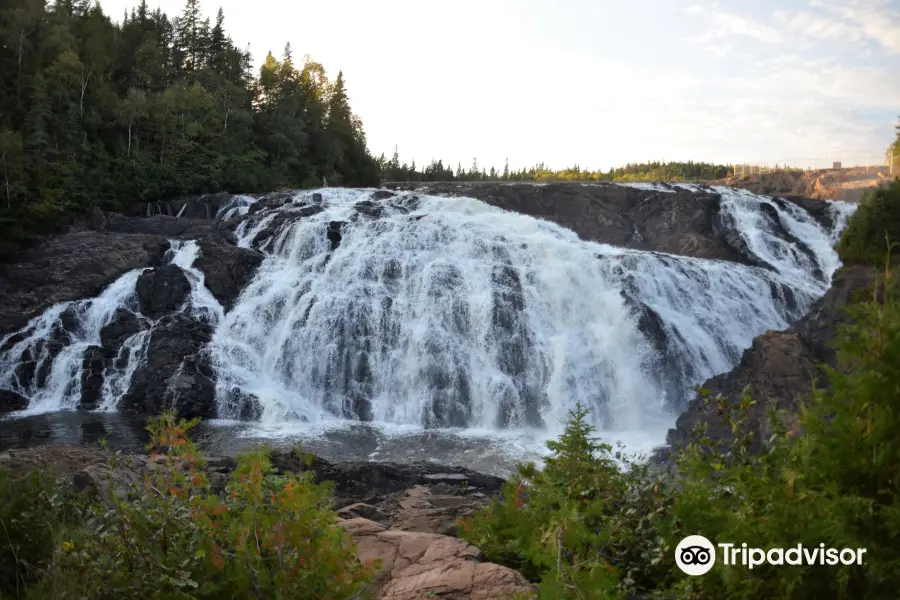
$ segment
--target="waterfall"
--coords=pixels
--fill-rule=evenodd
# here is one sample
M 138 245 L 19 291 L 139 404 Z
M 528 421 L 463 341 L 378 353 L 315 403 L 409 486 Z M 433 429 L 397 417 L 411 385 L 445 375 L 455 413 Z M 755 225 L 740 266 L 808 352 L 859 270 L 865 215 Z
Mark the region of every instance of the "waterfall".
M 833 227 L 823 226 L 797 204 L 721 187 L 723 225 L 739 234 L 758 266 L 625 249 L 579 239 L 576 234 L 553 223 L 502 210 L 470 198 L 440 198 L 405 192 L 373 202 L 373 190 L 330 188 L 296 194 L 287 202 L 259 203 L 249 196 L 237 196 L 217 211 L 220 221 L 237 220 L 238 246 L 262 249 L 266 260 L 227 313 L 206 287 L 204 273 L 193 265 L 201 252 L 196 241 L 172 240 L 165 261 L 181 269 L 190 284 L 190 295 L 178 311 L 215 328 L 205 353 L 214 374 L 218 415 L 223 419 L 252 419 L 264 425 L 318 424 L 360 420 L 398 427 L 459 428 L 469 431 L 555 429 L 577 401 L 590 406 L 596 425 L 606 432 L 663 431 L 699 382 L 733 367 L 754 337 L 770 329 L 783 329 L 826 291 L 839 260 L 833 246 L 853 207 L 830 202 Z M 0 341 L 0 386 L 30 398 L 27 414 L 78 407 L 92 354 L 102 348 L 104 332 L 125 310 L 138 322 L 105 357 L 97 410 L 114 410 L 129 389 L 135 372 L 145 363 L 155 321 L 141 314 L 135 286 L 146 268 L 124 274 L 96 298 L 57 305 Z M 631 184 L 658 192 L 700 188 L 689 184 Z
M 668 408 L 682 404 L 694 385 L 735 365 L 754 337 L 767 330 L 785 328 L 824 293 L 839 262 L 832 247 L 834 235 L 796 205 L 723 189 L 723 211 L 757 257 L 774 267 L 770 270 L 732 263 L 629 250 L 582 241 L 574 233 L 550 223 L 495 208 L 473 199 L 399 196 L 378 208 L 376 219 L 367 200 L 372 191 L 334 189 L 296 195 L 292 205 L 261 211 L 237 229 L 241 245 L 262 247 L 269 257 L 216 332 L 210 348 L 218 378 L 219 415 L 237 419 L 248 397 L 256 399 L 262 423 L 332 420 L 337 416 L 394 424 L 489 429 L 557 424 L 578 401 L 592 407 L 599 426 L 606 430 L 636 430 Z M 639 330 L 640 314 L 657 315 L 657 345 Z M 773 210 L 785 231 L 773 230 L 765 216 Z M 304 209 L 315 205 L 323 209 L 315 214 Z
M 103 371 L 103 380 L 97 407 L 101 410 L 114 410 L 129 388 L 134 373 L 146 359 L 147 347 L 155 322 L 141 314 L 136 291 L 137 282 L 146 269 L 136 269 L 123 274 L 96 298 L 58 304 L 34 319 L 23 329 L 0 339 L 0 389 L 8 389 L 30 399 L 28 409 L 17 414 L 21 416 L 78 408 L 83 394 L 82 390 L 91 351 L 101 349 L 103 329 L 113 323 L 119 310 L 133 314 L 136 321 L 145 323 L 146 328 L 126 337 L 117 353 Z M 192 266 L 200 252 L 196 241 L 171 240 L 165 259 L 183 270 L 191 286 L 190 298 L 179 310 L 214 325 L 224 317 L 223 309 L 204 285 L 204 274 Z

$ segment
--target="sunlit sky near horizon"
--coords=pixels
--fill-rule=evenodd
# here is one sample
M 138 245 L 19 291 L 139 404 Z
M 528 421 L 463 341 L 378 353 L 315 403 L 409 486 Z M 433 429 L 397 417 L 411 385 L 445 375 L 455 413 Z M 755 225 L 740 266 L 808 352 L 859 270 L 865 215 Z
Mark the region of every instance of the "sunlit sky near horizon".
M 543 162 L 556 169 L 575 164 L 594 169 L 647 160 L 705 160 L 717 162 L 789 162 L 802 166 L 824 166 L 825 161 L 878 162 L 893 139 L 900 110 L 900 0 L 685 0 L 556 0 L 458 0 L 450 4 L 415 0 L 326 0 L 315 2 L 291 0 L 200 0 L 205 13 L 212 18 L 221 5 L 228 32 L 239 47 L 249 44 L 257 65 L 270 50 L 279 58 L 288 40 L 296 57 L 309 53 L 333 77 L 343 69 L 353 110 L 362 118 L 372 153 L 389 155 L 398 145 L 401 160 L 424 164 L 433 158 L 468 167 L 476 156 L 480 165 L 501 167 L 507 157 L 512 168 Z M 105 12 L 117 20 L 137 0 L 99 0 Z M 148 0 L 172 16 L 180 14 L 184 0 Z

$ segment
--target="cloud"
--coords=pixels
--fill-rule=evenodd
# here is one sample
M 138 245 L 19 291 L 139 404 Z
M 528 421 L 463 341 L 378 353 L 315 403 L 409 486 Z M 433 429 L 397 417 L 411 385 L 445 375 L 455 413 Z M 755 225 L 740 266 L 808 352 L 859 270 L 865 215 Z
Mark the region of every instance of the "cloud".
M 858 41 L 863 38 L 862 31 L 857 27 L 844 21 L 816 16 L 809 12 L 801 11 L 793 15 L 786 23 L 786 28 L 791 32 L 819 40 L 839 40 Z
M 733 36 L 746 36 L 767 43 L 778 43 L 782 41 L 782 37 L 778 30 L 758 22 L 733 13 L 713 12 L 701 6 L 693 6 L 686 10 L 690 14 L 700 14 L 705 16 L 709 23 L 710 29 L 703 33 L 690 39 L 693 43 L 706 43 L 712 40 L 721 39 Z
M 900 8 L 893 2 L 889 3 L 882 0 L 847 0 L 838 3 L 819 0 L 810 0 L 809 5 L 830 14 L 830 17 L 822 16 L 806 11 L 799 11 L 789 15 L 784 11 L 776 11 L 776 18 L 785 21 L 786 28 L 793 33 L 819 40 L 842 40 L 854 42 L 866 40 L 874 42 L 890 54 L 900 54 Z

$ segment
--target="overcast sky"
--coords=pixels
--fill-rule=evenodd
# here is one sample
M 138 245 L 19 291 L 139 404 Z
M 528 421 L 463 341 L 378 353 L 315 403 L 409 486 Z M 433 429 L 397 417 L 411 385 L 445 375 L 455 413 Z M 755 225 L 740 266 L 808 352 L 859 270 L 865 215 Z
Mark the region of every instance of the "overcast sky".
M 297 57 L 307 53 L 323 64 L 332 78 L 343 69 L 353 109 L 363 119 L 371 151 L 389 155 L 397 144 L 402 161 L 414 158 L 419 165 L 433 157 L 469 166 L 474 156 L 481 164 L 501 166 L 507 156 L 512 168 L 542 162 L 557 168 L 577 163 L 592 170 L 642 160 L 707 160 L 719 162 L 840 160 L 864 163 L 866 153 L 880 157 L 893 138 L 900 107 L 900 0 L 687 0 L 456 0 L 448 4 L 419 0 L 200 0 L 210 17 L 223 6 L 227 30 L 239 46 L 249 45 L 258 64 L 270 49 L 278 57 L 289 40 Z M 100 0 L 105 11 L 118 19 L 135 0 Z M 171 15 L 180 13 L 184 0 L 148 0 Z

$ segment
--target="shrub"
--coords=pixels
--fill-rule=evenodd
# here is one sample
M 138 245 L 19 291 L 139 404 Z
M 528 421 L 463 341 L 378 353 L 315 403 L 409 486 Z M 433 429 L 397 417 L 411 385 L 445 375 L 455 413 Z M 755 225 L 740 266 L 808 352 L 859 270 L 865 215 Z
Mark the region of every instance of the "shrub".
M 27 588 L 41 578 L 52 557 L 57 534 L 64 525 L 69 515 L 66 507 L 71 498 L 64 488 L 57 487 L 55 479 L 50 473 L 36 470 L 23 477 L 14 476 L 9 470 L 0 467 L 0 598 L 24 598 Z
M 212 492 L 203 468 L 203 459 L 196 446 L 184 436 L 195 422 L 177 421 L 167 413 L 150 425 L 152 439 L 151 469 L 141 486 L 119 491 L 112 480 L 106 499 L 83 506 L 79 526 L 69 529 L 59 543 L 46 576 L 28 597 L 37 598 L 87 598 L 94 599 L 167 598 L 201 599 L 238 598 L 344 599 L 354 597 L 362 588 L 371 570 L 357 562 L 353 549 L 340 528 L 334 526 L 335 514 L 328 508 L 329 487 L 313 483 L 310 473 L 274 478 L 265 448 L 241 456 L 222 497 Z M 121 468 L 121 457 L 109 457 L 112 469 Z
M 570 413 L 566 429 L 558 441 L 547 443 L 551 453 L 541 471 L 532 464 L 522 465 L 517 475 L 506 484 L 501 498 L 495 499 L 484 511 L 461 523 L 461 537 L 481 549 L 489 559 L 517 568 L 528 578 L 540 583 L 540 598 L 610 598 L 642 590 L 665 578 L 668 567 L 662 563 L 668 549 L 657 536 L 655 524 L 666 512 L 669 500 L 662 483 L 651 478 L 647 467 L 631 461 L 627 470 L 620 469 L 617 460 L 630 460 L 609 445 L 600 443 L 592 435 L 594 430 L 587 422 L 588 409 L 580 405 Z
M 846 263 L 859 263 L 877 265 L 882 263 L 884 255 L 884 243 L 887 236 L 891 243 L 900 242 L 900 179 L 896 179 L 887 186 L 876 188 L 866 196 L 850 219 L 840 241 L 839 252 L 841 259 Z

